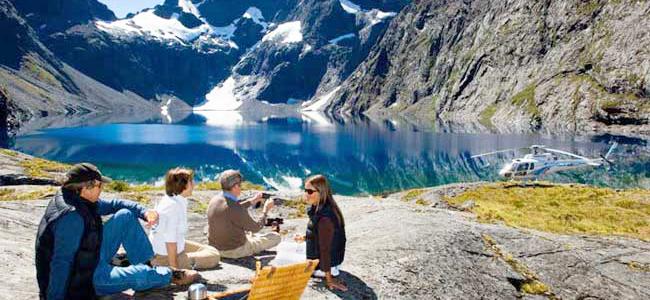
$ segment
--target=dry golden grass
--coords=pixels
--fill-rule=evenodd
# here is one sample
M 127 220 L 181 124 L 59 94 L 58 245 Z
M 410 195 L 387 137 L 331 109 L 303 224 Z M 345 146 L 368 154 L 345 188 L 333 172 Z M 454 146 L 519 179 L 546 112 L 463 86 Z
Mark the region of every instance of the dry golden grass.
M 8 188 L 4 188 L 0 189 L 0 201 L 16 201 L 33 200 L 46 199 L 52 196 L 56 193 L 57 189 L 56 187 L 48 187 L 43 189 L 43 188 L 33 191 L 18 191 L 15 189 Z
M 545 187 L 524 187 L 503 183 L 483 186 L 466 192 L 458 196 L 444 198 L 450 205 L 458 206 L 466 201 L 473 200 L 477 205 L 470 210 L 477 215 L 478 220 L 482 222 L 501 222 L 513 227 L 527 228 L 556 233 L 578 234 L 619 235 L 650 241 L 650 190 L 636 189 L 616 191 L 611 189 L 586 186 L 553 185 Z
M 7 149 L 0 149 L 0 153 L 1 153 L 5 155 L 13 157 L 17 157 L 18 156 L 18 152 Z
M 427 191 L 423 189 L 412 189 L 414 190 L 410 190 L 404 194 L 401 198 L 402 201 L 409 202 L 418 198 Z
M 53 178 L 54 176 L 48 172 L 64 173 L 71 167 L 70 165 L 38 158 L 31 158 L 20 161 L 20 166 L 24 169 L 26 174 L 32 177 L 49 178 Z
M 523 263 L 514 258 L 512 254 L 505 251 L 498 246 L 496 242 L 491 236 L 484 234 L 482 237 L 484 243 L 489 250 L 494 253 L 496 258 L 503 260 L 506 263 L 516 272 L 521 275 L 525 279 L 519 288 L 523 293 L 538 295 L 544 295 L 551 299 L 557 299 L 548 286 L 540 280 L 539 276 Z
M 105 190 L 111 192 L 136 192 L 159 191 L 163 191 L 165 186 L 156 186 L 144 184 L 140 185 L 132 185 L 125 181 L 118 180 L 114 180 L 105 186 Z
M 306 216 L 307 204 L 308 203 L 301 198 L 300 197 L 293 199 L 284 201 L 282 205 L 283 206 L 295 209 L 296 210 L 291 212 L 290 211 L 289 218 L 302 218 Z

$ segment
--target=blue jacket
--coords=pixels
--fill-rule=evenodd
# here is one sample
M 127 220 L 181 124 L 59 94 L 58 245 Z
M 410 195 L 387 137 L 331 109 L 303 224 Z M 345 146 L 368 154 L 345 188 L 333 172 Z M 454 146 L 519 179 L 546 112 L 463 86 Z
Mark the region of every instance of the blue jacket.
M 69 191 L 62 189 L 50 202 L 40 223 L 36 243 L 36 261 L 37 277 L 40 290 L 40 298 L 51 300 L 78 298 L 82 296 L 69 294 L 74 293 L 80 294 L 78 290 L 86 290 L 86 294 L 95 292 L 92 283 L 92 276 L 99 259 L 102 226 L 99 216 L 112 214 L 121 209 L 128 209 L 143 219 L 146 208 L 134 202 L 125 200 L 99 200 L 96 205 L 87 206 L 81 198 Z M 99 220 L 98 224 L 92 228 L 86 228 L 88 224 L 92 224 L 93 217 Z M 88 238 L 92 229 L 100 238 Z M 85 265 L 87 271 L 82 270 Z

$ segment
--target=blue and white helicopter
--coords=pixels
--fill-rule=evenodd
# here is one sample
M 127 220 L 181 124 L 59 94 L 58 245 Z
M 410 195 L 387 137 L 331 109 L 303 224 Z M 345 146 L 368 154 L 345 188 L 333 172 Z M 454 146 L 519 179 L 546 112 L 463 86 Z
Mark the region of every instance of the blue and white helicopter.
M 533 145 L 529 147 L 502 150 L 470 156 L 473 159 L 505 152 L 513 152 L 522 149 L 530 149 L 531 153 L 527 154 L 522 158 L 516 158 L 502 167 L 499 172 L 499 175 L 506 178 L 516 180 L 537 180 L 546 175 L 562 171 L 573 170 L 588 167 L 597 167 L 602 166 L 606 163 L 612 166 L 612 162 L 608 159 L 618 144 L 614 142 L 607 153 L 599 158 L 590 158 L 560 150 L 548 148 L 542 145 Z M 557 155 L 566 156 L 562 158 Z

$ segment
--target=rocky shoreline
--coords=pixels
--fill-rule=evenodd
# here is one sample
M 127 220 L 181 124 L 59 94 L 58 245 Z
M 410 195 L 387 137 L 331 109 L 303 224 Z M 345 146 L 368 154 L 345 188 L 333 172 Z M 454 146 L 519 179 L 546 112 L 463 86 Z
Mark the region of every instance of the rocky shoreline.
M 404 192 L 381 196 L 361 197 L 336 196 L 346 219 L 348 240 L 348 247 L 341 277 L 351 288 L 348 293 L 332 293 L 314 278 L 302 297 L 306 299 L 476 299 L 480 298 L 491 299 L 646 299 L 650 297 L 650 242 L 630 238 L 583 235 L 562 235 L 508 227 L 502 224 L 479 224 L 474 214 L 448 205 L 444 199 L 481 186 L 486 183 L 449 185 L 419 190 L 417 199 Z M 6 270 L 5 283 L 0 299 L 28 298 L 37 296 L 34 267 L 33 248 L 36 229 L 47 202 L 56 188 L 49 185 L 0 186 L 13 189 L 23 195 L 29 192 L 42 191 L 23 201 L 0 201 L 0 268 Z M 201 272 L 211 292 L 230 290 L 246 286 L 254 271 L 254 259 L 223 260 L 218 268 Z M 197 191 L 191 199 L 189 218 L 191 240 L 206 242 L 205 227 L 207 223 L 204 211 L 207 201 L 219 191 Z M 287 219 L 282 231 L 286 238 L 305 229 L 307 219 L 299 217 L 298 207 L 291 200 L 298 195 L 282 194 L 283 203 L 274 214 Z M 173 287 L 134 294 L 136 299 L 185 299 L 185 287 Z M 162 191 L 144 191 L 139 199 L 146 203 L 162 195 Z M 9 166 L 8 162 L 29 156 L 8 156 L 0 152 L 0 164 Z M 133 198 L 134 194 L 111 192 L 103 195 L 107 198 L 116 197 Z M 113 297 L 119 299 L 132 297 L 133 292 Z M 28 176 L 20 168 L 12 168 L 16 172 Z

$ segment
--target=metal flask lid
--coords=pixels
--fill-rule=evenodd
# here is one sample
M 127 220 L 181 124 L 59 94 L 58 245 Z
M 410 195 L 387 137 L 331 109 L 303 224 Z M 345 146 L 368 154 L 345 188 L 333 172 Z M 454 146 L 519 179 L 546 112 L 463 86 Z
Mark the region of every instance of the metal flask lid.
M 191 285 L 188 289 L 188 299 L 193 300 L 203 300 L 208 298 L 207 295 L 207 288 L 204 284 L 200 283 L 196 283 Z

